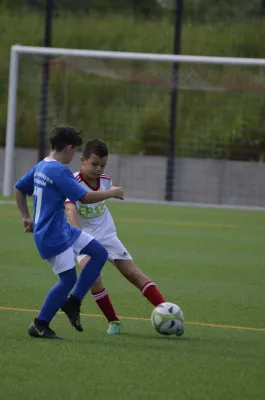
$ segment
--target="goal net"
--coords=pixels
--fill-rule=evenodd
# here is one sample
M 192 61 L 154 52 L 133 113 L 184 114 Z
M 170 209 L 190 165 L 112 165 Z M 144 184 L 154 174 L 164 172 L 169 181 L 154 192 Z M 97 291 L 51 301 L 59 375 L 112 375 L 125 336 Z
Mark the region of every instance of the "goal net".
M 265 197 L 261 185 L 264 173 L 265 149 L 265 60 L 127 53 L 62 49 L 49 49 L 16 45 L 11 49 L 8 113 L 3 194 L 10 195 L 13 182 L 37 160 L 38 150 L 31 152 L 32 158 L 27 155 L 27 148 L 37 148 L 40 116 L 43 111 L 47 138 L 52 125 L 65 123 L 78 126 L 83 132 L 84 140 L 97 137 L 106 141 L 110 151 L 109 163 L 106 172 L 112 176 L 114 183 L 123 185 L 127 197 L 152 201 L 170 200 L 184 202 L 265 206 Z M 46 104 L 42 103 L 41 89 L 43 62 L 48 63 L 49 69 Z M 70 168 L 78 169 L 78 156 Z M 172 103 L 172 94 L 176 96 L 176 104 Z M 47 140 L 45 152 L 49 149 Z M 19 152 L 14 149 L 23 147 Z

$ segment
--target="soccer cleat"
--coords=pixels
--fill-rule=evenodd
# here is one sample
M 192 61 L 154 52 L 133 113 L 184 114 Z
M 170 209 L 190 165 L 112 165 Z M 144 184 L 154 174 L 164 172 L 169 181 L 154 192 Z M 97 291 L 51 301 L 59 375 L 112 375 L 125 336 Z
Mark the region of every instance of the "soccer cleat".
M 71 295 L 70 296 L 63 306 L 61 311 L 64 311 L 73 327 L 75 327 L 77 331 L 82 332 L 83 328 L 80 321 L 80 309 L 81 303 L 75 296 Z
M 179 329 L 175 335 L 178 337 L 182 336 L 184 333 L 184 326 L 180 329 Z
M 121 322 L 119 321 L 113 321 L 109 323 L 109 326 L 107 331 L 105 332 L 108 334 L 113 334 L 111 335 L 120 334 L 121 332 Z
M 50 339 L 63 339 L 59 337 L 58 337 L 54 331 L 50 328 L 48 322 L 43 321 L 39 321 L 36 317 L 33 322 L 31 324 L 28 329 L 28 334 L 32 337 Z

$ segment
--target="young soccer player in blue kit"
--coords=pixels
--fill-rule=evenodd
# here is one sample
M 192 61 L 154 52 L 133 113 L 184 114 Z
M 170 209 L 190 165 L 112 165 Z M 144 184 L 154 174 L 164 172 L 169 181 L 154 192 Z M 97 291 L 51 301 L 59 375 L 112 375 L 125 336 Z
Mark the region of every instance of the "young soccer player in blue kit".
M 53 128 L 50 139 L 51 149 L 50 155 L 36 165 L 15 184 L 15 195 L 17 204 L 22 216 L 25 232 L 33 232 L 35 242 L 41 257 L 49 262 L 55 274 L 59 275 L 59 282 L 49 291 L 38 315 L 28 329 L 29 336 L 52 339 L 58 337 L 49 325 L 52 319 L 60 308 L 65 312 L 73 326 L 79 331 L 84 331 L 80 322 L 80 306 L 83 299 L 100 274 L 108 256 L 106 249 L 89 234 L 69 225 L 66 219 L 64 203 L 67 197 L 74 203 L 79 201 L 85 204 L 93 204 L 111 198 L 123 199 L 123 190 L 119 187 L 113 187 L 108 190 L 93 192 L 87 192 L 76 180 L 67 165 L 73 159 L 76 148 L 82 144 L 82 140 L 77 129 L 69 126 L 59 126 Z M 75 257 L 81 253 L 89 255 L 90 259 L 83 268 L 78 279 L 76 274 Z M 34 196 L 34 214 L 32 221 L 27 204 L 27 196 Z

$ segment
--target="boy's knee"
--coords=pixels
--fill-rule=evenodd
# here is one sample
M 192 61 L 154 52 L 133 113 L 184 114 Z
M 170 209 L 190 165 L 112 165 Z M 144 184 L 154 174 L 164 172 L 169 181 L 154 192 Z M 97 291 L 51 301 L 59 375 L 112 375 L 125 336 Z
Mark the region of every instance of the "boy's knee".
M 101 244 L 101 248 L 98 253 L 97 257 L 102 264 L 104 265 L 106 262 L 108 258 L 108 252 Z
M 97 240 L 94 239 L 94 240 L 89 243 L 81 252 L 82 254 L 86 254 L 90 256 L 92 259 L 97 260 L 100 264 L 104 265 L 108 258 L 108 253 L 104 246 L 100 244 Z

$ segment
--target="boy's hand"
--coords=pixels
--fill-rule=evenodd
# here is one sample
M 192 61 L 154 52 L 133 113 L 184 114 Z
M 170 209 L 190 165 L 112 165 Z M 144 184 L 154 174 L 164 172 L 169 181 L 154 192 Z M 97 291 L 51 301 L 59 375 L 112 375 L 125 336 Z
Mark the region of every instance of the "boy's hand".
M 112 197 L 117 199 L 124 200 L 124 193 L 122 188 L 120 187 L 113 186 L 112 189 L 111 187 L 112 194 L 113 192 Z
M 32 233 L 33 231 L 33 222 L 31 218 L 23 218 L 22 220 L 24 227 L 24 232 L 27 233 Z

